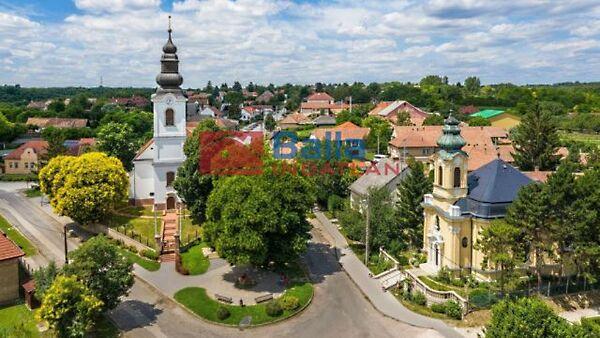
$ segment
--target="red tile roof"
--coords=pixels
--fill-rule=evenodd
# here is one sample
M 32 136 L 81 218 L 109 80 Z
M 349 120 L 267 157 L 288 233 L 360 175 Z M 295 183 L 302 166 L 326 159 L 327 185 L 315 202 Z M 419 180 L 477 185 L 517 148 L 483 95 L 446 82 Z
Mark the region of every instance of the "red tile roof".
M 307 101 L 332 101 L 335 99 L 334 98 L 325 92 L 316 92 L 307 97 Z
M 310 122 L 310 119 L 306 116 L 302 114 L 298 113 L 294 113 L 289 115 L 288 115 L 278 123 L 281 124 L 301 124 Z
M 368 135 L 371 129 L 357 126 L 349 121 L 335 127 L 329 128 L 318 128 L 313 131 L 313 136 L 320 140 L 325 139 L 326 133 L 329 132 L 331 133 L 331 138 L 334 139 L 336 132 L 341 132 L 341 140 L 352 139 L 365 139 Z
M 3 261 L 7 260 L 21 257 L 25 255 L 25 254 L 16 244 L 6 237 L 6 233 L 0 232 L 0 261 Z
M 348 109 L 350 105 L 343 103 L 332 103 L 320 101 L 315 101 L 311 102 L 302 102 L 301 105 L 301 109 L 311 109 L 315 110 L 320 109 Z
M 428 115 L 428 113 L 406 101 L 400 100 L 395 101 L 386 101 L 378 103 L 375 108 L 371 110 L 368 114 L 370 116 L 378 116 L 387 119 L 391 122 L 395 124 L 397 123 L 397 116 L 398 112 L 405 111 L 409 113 L 409 117 L 413 125 L 420 126 L 424 123 L 423 122 Z M 393 105 L 396 107 L 389 107 Z
M 9 153 L 5 158 L 11 160 L 21 160 L 21 156 L 22 156 L 26 149 L 31 148 L 35 153 L 39 155 L 41 154 L 45 154 L 48 147 L 48 142 L 43 140 L 33 140 L 25 143 L 21 145 L 16 149 Z
M 538 182 L 542 182 L 542 183 L 546 182 L 548 178 L 553 172 L 551 171 L 544 171 L 534 170 L 536 171 L 531 171 L 523 172 L 523 174 L 524 174 L 533 180 Z

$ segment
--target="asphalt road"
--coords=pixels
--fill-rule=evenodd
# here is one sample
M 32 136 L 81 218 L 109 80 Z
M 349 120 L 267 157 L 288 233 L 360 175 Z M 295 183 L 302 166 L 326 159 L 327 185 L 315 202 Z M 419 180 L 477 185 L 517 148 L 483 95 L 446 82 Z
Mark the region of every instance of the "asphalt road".
M 439 333 L 431 330 L 414 327 L 383 316 L 373 308 L 345 273 L 340 268 L 328 245 L 324 244 L 325 240 L 318 232 L 313 232 L 314 238 L 305 257 L 312 278 L 315 282 L 315 296 L 313 302 L 302 314 L 278 324 L 241 331 L 235 328 L 227 328 L 205 322 L 192 315 L 144 283 L 137 281 L 126 299 L 109 315 L 127 337 L 280 337 L 284 336 L 313 338 L 320 337 L 441 337 Z M 64 259 L 63 250 L 62 224 L 49 215 L 26 198 L 12 191 L 3 190 L 0 185 L 0 212 L 39 247 L 44 260 L 51 259 L 60 262 Z M 78 240 L 69 238 L 69 245 L 71 249 L 78 245 Z

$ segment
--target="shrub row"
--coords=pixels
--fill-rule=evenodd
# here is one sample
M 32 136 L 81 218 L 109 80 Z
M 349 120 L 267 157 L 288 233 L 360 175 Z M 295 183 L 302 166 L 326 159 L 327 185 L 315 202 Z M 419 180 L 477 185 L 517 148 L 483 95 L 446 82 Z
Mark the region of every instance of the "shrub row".
M 284 311 L 292 311 L 298 308 L 300 304 L 298 298 L 294 296 L 288 295 L 284 295 L 276 300 L 272 300 L 266 304 L 265 309 L 266 314 L 272 317 L 277 317 L 283 314 Z M 230 312 L 226 306 L 221 305 L 216 308 L 216 315 L 218 319 L 222 321 L 226 319 L 230 316 Z
M 456 301 L 450 300 L 441 304 L 435 303 L 430 306 L 431 310 L 436 313 L 441 313 L 445 314 L 449 317 L 455 319 L 462 319 L 462 310 L 459 304 Z
M 114 244 L 118 246 L 135 254 L 137 254 L 151 260 L 158 260 L 159 256 L 159 255 L 156 251 L 148 249 L 143 250 L 139 251 L 135 245 L 126 245 L 123 240 L 119 239 L 108 238 Z

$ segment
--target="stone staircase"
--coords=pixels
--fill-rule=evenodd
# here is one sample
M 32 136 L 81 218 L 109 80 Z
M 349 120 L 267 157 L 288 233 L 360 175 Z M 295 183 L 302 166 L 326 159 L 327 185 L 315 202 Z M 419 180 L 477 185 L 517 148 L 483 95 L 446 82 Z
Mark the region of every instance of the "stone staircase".
M 176 257 L 176 246 L 175 235 L 177 231 L 178 223 L 178 217 L 176 211 L 168 212 L 163 216 L 163 226 L 162 241 L 163 245 L 161 253 L 161 262 L 166 262 L 175 261 Z

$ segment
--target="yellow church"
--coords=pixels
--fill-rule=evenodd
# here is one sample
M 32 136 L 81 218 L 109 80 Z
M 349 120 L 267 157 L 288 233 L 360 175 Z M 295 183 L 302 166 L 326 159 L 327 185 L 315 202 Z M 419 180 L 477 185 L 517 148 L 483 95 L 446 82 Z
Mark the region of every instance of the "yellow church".
M 470 272 L 485 277 L 489 272 L 482 269 L 483 254 L 472 247 L 477 240 L 480 230 L 488 225 L 492 220 L 505 217 L 507 208 L 516 197 L 519 189 L 533 181 L 515 168 L 498 158 L 470 173 L 467 173 L 468 155 L 461 149 L 466 143 L 460 134 L 459 121 L 451 115 L 445 122 L 442 135 L 437 141 L 440 151 L 430 157 L 435 171 L 434 177 L 433 192 L 424 196 L 424 219 L 423 250 L 427 255 L 427 262 L 419 267 L 433 275 L 443 267 L 456 272 Z

